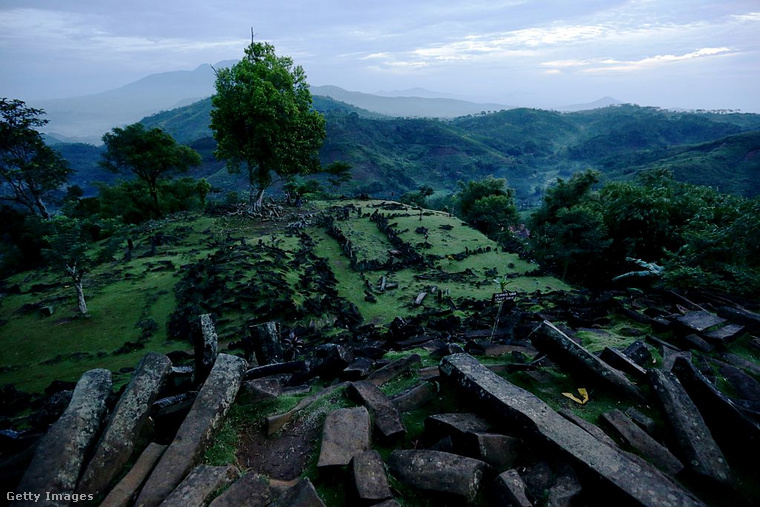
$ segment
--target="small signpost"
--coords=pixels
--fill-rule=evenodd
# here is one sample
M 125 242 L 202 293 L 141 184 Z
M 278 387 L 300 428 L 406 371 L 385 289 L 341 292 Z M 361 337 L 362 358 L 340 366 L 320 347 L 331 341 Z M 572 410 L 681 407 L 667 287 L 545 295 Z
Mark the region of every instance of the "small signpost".
M 497 303 L 502 303 L 506 301 L 512 301 L 517 297 L 517 292 L 511 291 L 505 291 L 507 292 L 494 293 L 492 297 L 492 302 Z

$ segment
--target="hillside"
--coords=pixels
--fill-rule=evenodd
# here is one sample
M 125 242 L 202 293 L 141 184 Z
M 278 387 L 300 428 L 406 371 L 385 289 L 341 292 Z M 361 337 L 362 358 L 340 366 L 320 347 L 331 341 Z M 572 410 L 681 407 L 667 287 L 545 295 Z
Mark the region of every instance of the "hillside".
M 466 301 L 486 301 L 499 288 L 492 279 L 510 274 L 510 289 L 526 292 L 567 289 L 566 285 L 555 279 L 531 274 L 535 266 L 518 259 L 516 255 L 498 252 L 495 243 L 451 217 L 439 212 L 419 212 L 399 204 L 380 201 L 347 201 L 335 203 L 316 203 L 306 210 L 284 209 L 281 218 L 261 222 L 223 213 L 218 216 L 176 216 L 135 229 L 128 235 L 135 246 L 131 261 L 124 261 L 126 242 L 101 244 L 95 256 L 102 262 L 85 280 L 91 319 L 71 318 L 72 293 L 61 274 L 44 272 L 25 273 L 4 281 L 1 312 L 0 363 L 0 385 L 11 382 L 20 390 L 39 392 L 53 380 L 74 380 L 85 370 L 100 365 L 115 370 L 133 364 L 146 348 L 165 352 L 187 349 L 187 324 L 200 313 L 212 313 L 216 318 L 220 339 L 226 344 L 242 339 L 250 325 L 276 319 L 284 326 L 303 329 L 314 325 L 328 336 L 363 325 L 384 326 L 400 316 L 407 318 L 456 306 L 458 319 L 467 317 Z M 383 292 L 376 289 L 381 276 L 397 287 Z M 48 335 L 54 327 L 56 338 L 39 347 L 39 337 Z M 390 222 L 386 229 L 372 215 L 385 214 Z M 422 291 L 430 296 L 417 306 L 413 303 Z M 92 338 L 83 346 L 82 335 Z M 151 243 L 160 245 L 153 254 Z M 290 227 L 294 222 L 308 227 Z M 428 233 L 416 231 L 424 226 Z
M 343 191 L 385 196 L 399 195 L 425 184 L 443 192 L 455 192 L 458 182 L 492 175 L 505 178 L 516 191 L 518 202 L 525 208 L 539 203 L 544 188 L 558 177 L 567 178 L 580 169 L 593 168 L 601 171 L 609 181 L 631 178 L 637 172 L 654 167 L 671 167 L 681 181 L 717 187 L 727 192 L 750 197 L 758 195 L 757 186 L 753 183 L 760 168 L 760 160 L 752 154 L 759 148 L 760 115 L 674 112 L 631 105 L 622 105 L 569 113 L 520 108 L 447 120 L 386 118 L 325 97 L 315 96 L 315 107 L 326 115 L 328 136 L 321 152 L 323 163 L 344 160 L 352 164 L 354 179 Z M 211 102 L 207 100 L 143 119 L 146 125 L 163 127 L 181 142 L 190 143 L 211 135 L 207 125 Z M 211 175 L 219 165 L 206 168 L 205 174 Z

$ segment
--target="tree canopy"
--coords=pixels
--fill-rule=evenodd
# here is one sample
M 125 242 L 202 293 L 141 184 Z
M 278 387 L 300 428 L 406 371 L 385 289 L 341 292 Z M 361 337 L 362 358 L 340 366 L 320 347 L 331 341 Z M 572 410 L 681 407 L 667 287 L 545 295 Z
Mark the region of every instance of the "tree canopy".
M 517 219 L 517 211 L 514 201 L 514 191 L 507 186 L 507 181 L 502 178 L 495 178 L 490 176 L 481 180 L 464 183 L 460 183 L 460 189 L 455 198 L 456 205 L 459 215 L 484 233 L 491 235 L 496 235 L 504 228 L 515 223 Z
M 114 128 L 112 132 L 105 134 L 103 138 L 106 148 L 101 165 L 105 168 L 114 172 L 130 171 L 147 185 L 154 216 L 159 217 L 161 213 L 158 194 L 159 181 L 176 172 L 185 172 L 189 167 L 201 164 L 201 156 L 190 147 L 177 144 L 171 135 L 158 128 L 147 129 L 139 122 L 123 128 Z
M 285 177 L 319 171 L 320 167 L 318 152 L 326 136 L 324 117 L 312 108 L 312 98 L 302 66 L 294 66 L 291 57 L 275 55 L 275 49 L 270 43 L 252 42 L 245 50 L 245 57 L 232 67 L 216 70 L 216 94 L 212 97 L 211 128 L 217 143 L 216 157 L 227 162 L 228 169 L 233 172 L 240 171 L 242 165 L 247 169 L 253 197 L 253 189 L 257 191 L 256 201 L 259 206 L 264 192 L 272 183 L 272 173 Z
M 26 208 L 31 213 L 47 219 L 50 214 L 43 199 L 52 191 L 56 190 L 67 181 L 72 171 L 64 158 L 57 152 L 45 144 L 42 136 L 36 129 L 45 125 L 48 121 L 40 117 L 45 111 L 28 107 L 22 100 L 9 100 L 3 97 L 0 101 L 0 174 L 0 199 Z

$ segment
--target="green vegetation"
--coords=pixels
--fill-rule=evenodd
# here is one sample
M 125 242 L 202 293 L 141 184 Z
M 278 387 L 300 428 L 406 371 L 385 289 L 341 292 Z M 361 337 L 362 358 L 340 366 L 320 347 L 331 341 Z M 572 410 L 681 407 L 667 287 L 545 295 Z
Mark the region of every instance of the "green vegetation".
M 0 101 L 0 175 L 0 200 L 26 208 L 30 214 L 48 218 L 50 214 L 44 201 L 53 192 L 66 182 L 71 173 L 69 165 L 58 152 L 45 145 L 41 134 L 36 129 L 46 124 L 47 120 L 40 118 L 44 111 L 27 107 L 23 101 L 3 98 Z
M 294 66 L 291 57 L 277 57 L 272 44 L 252 42 L 245 50 L 245 57 L 232 67 L 220 69 L 216 74 L 216 93 L 212 98 L 211 125 L 217 145 L 216 157 L 227 161 L 228 170 L 238 172 L 241 166 L 245 166 L 252 191 L 257 188 L 257 197 L 250 200 L 260 208 L 264 192 L 272 183 L 272 172 L 283 177 L 318 171 L 319 167 L 318 151 L 325 137 L 325 119 L 312 108 L 312 99 L 302 66 Z
M 146 185 L 155 219 L 161 215 L 161 208 L 159 204 L 158 185 L 160 180 L 174 172 L 185 172 L 189 167 L 199 165 L 201 161 L 200 155 L 190 147 L 178 145 L 172 137 L 161 129 L 155 128 L 148 130 L 140 122 L 123 128 L 114 128 L 112 132 L 102 136 L 106 147 L 101 166 L 113 172 L 130 171 Z M 202 200 L 206 199 L 204 193 Z

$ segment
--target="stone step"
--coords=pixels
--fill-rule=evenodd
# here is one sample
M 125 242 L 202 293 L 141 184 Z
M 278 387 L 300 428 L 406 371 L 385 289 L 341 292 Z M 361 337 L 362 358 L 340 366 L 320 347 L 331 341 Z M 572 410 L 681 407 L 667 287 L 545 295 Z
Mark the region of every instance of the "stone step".
M 145 449 L 130 470 L 116 485 L 109 493 L 100 505 L 102 507 L 126 507 L 131 504 L 136 497 L 145 481 L 164 452 L 167 446 L 152 442 Z
M 207 505 L 215 492 L 234 482 L 239 477 L 240 472 L 234 465 L 222 466 L 211 466 L 202 464 L 194 468 L 172 493 L 161 503 L 161 507 L 203 507 Z

